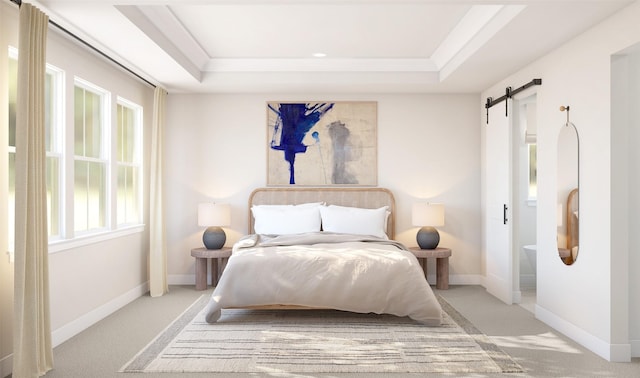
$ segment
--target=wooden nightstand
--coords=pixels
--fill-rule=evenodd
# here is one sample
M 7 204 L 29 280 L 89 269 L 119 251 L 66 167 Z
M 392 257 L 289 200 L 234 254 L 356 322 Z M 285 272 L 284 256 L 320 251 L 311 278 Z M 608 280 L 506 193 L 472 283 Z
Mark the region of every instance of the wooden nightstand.
M 422 267 L 426 278 L 427 270 L 427 258 L 436 258 L 436 289 L 448 289 L 449 277 L 449 258 L 452 252 L 449 248 L 438 247 L 434 249 L 422 249 L 418 247 L 410 247 L 409 249 L 418 259 Z
M 191 251 L 191 256 L 195 257 L 196 261 L 195 271 L 196 281 L 196 290 L 205 290 L 207 287 L 207 260 L 211 258 L 212 285 L 216 286 L 224 268 L 226 262 L 222 259 L 228 259 L 231 255 L 232 248 L 224 247 L 220 249 L 212 250 L 202 247 L 198 248 L 193 248 Z

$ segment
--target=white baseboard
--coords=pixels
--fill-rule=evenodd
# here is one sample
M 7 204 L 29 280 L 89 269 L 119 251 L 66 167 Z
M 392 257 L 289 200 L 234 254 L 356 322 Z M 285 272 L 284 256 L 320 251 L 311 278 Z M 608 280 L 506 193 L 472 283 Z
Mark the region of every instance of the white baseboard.
M 149 291 L 149 284 L 146 282 L 99 307 L 89 312 L 57 329 L 52 332 L 52 343 L 53 347 L 57 346 L 88 328 L 94 324 L 120 309 L 134 300 L 140 297 Z
M 535 315 L 538 319 L 567 336 L 599 356 L 610 362 L 630 362 L 632 349 L 630 344 L 611 344 L 602 340 L 560 317 L 540 306 L 536 304 L 535 309 Z
M 509 289 L 504 279 L 498 276 L 494 275 L 488 275 L 484 277 L 483 285 L 489 294 L 508 304 L 513 304 L 515 299 L 519 296 L 519 294 Z
M 633 358 L 640 357 L 640 340 L 632 340 L 630 341 L 631 347 L 631 357 Z
M 6 377 L 12 374 L 12 362 L 13 354 L 11 354 L 1 359 L 0 360 L 0 377 Z

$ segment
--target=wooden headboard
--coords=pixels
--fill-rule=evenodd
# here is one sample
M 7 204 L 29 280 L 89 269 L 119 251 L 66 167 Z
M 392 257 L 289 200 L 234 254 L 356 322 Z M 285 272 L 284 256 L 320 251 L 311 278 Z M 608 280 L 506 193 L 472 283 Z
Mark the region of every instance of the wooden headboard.
M 259 188 L 254 190 L 251 194 L 248 201 L 249 217 L 249 233 L 254 233 L 254 220 L 250 210 L 253 205 L 275 205 L 290 204 L 294 205 L 311 202 L 324 202 L 328 205 L 334 205 L 365 208 L 373 209 L 388 206 L 391 213 L 388 219 L 386 233 L 390 239 L 394 239 L 395 229 L 395 200 L 393 195 L 390 190 L 383 188 L 337 188 L 333 187 L 329 188 L 281 187 L 272 187 L 270 188 Z

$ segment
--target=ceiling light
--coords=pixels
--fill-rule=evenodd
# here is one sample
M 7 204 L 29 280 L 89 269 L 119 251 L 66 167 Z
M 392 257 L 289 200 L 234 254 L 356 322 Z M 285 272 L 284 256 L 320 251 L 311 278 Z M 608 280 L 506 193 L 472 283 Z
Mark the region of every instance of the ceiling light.
M 321 58 L 326 57 L 327 54 L 326 53 L 316 52 L 318 53 L 313 53 L 312 55 L 317 58 Z

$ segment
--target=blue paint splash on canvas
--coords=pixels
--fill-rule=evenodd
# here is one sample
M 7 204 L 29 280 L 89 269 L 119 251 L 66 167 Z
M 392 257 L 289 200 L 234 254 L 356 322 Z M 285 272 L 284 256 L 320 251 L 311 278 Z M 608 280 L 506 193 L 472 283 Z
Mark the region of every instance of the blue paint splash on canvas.
M 295 184 L 295 164 L 296 154 L 306 152 L 307 148 L 302 142 L 309 131 L 319 122 L 323 115 L 333 108 L 334 103 L 321 103 L 317 104 L 299 103 L 280 103 L 277 109 L 269 104 L 269 109 L 277 114 L 277 119 L 274 130 L 274 134 L 271 144 L 271 148 L 275 150 L 282 150 L 284 153 L 284 158 L 289 164 L 289 170 L 290 174 L 289 181 L 290 184 Z M 276 141 L 278 133 L 280 137 L 280 141 Z M 312 136 L 317 140 L 317 134 Z

